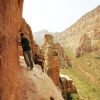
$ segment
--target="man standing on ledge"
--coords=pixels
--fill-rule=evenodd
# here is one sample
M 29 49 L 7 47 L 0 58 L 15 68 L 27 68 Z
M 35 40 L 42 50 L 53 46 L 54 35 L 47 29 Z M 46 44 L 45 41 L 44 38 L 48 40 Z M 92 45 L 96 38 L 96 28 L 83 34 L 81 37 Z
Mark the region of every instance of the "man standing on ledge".
M 31 70 L 33 69 L 33 58 L 31 48 L 30 43 L 25 33 L 23 32 L 20 33 L 21 38 L 21 42 L 20 40 L 19 45 L 21 45 L 23 49 L 23 55 L 28 68 Z

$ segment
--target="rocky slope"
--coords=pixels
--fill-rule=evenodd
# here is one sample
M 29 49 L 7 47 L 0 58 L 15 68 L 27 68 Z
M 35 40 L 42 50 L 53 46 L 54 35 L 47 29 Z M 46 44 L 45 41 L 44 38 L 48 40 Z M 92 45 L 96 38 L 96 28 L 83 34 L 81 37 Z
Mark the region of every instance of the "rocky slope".
M 67 75 L 70 76 L 73 80 L 75 84 L 78 91 L 78 93 L 80 97 L 81 100 L 100 100 L 100 66 L 99 68 L 100 64 L 100 52 L 96 52 L 94 51 L 90 53 L 87 53 L 82 56 L 78 58 L 77 59 L 69 49 L 69 51 L 67 50 L 66 52 L 68 56 L 70 56 L 71 61 L 72 59 L 72 68 L 68 69 L 61 69 L 61 71 L 62 73 Z
M 97 8 L 92 11 L 89 12 L 83 16 L 74 24 L 70 27 L 64 31 L 59 35 L 57 36 L 57 40 L 60 41 L 61 44 L 66 48 L 66 47 L 70 47 L 73 51 L 75 53 L 78 55 L 79 53 L 79 55 L 84 53 L 85 52 L 91 52 L 89 51 L 100 49 L 100 6 L 97 7 Z
M 16 100 L 13 98 L 17 98 L 17 100 L 50 100 L 50 96 L 51 97 L 55 100 L 63 100 L 61 93 L 62 92 L 58 90 L 53 82 L 47 75 L 48 74 L 43 73 L 40 67 L 41 66 L 36 65 L 36 67 L 35 65 L 32 71 L 28 70 L 26 65 L 24 61 L 24 59 L 21 55 L 20 57 L 19 61 L 20 59 L 21 70 L 14 83 L 15 84 L 14 91 L 15 89 L 14 94 L 13 93 L 10 100 Z
M 57 36 L 56 37 L 57 39 L 65 49 L 64 49 L 66 53 L 70 58 L 71 59 L 72 67 L 71 69 L 61 69 L 61 72 L 64 74 L 68 75 L 73 79 L 75 83 L 81 100 L 100 100 L 100 80 L 100 44 L 100 6 L 98 6 L 98 7 L 91 11 L 86 14 L 80 18 L 77 22 L 67 29 L 61 33 Z M 80 58 L 77 58 L 78 57 Z

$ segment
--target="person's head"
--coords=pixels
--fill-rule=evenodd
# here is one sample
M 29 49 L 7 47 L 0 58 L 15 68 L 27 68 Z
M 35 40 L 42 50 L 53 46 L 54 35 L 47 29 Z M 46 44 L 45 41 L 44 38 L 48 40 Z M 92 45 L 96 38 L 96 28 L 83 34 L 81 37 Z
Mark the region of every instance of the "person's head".
M 21 32 L 20 34 L 21 38 L 24 38 L 25 37 L 25 33 Z

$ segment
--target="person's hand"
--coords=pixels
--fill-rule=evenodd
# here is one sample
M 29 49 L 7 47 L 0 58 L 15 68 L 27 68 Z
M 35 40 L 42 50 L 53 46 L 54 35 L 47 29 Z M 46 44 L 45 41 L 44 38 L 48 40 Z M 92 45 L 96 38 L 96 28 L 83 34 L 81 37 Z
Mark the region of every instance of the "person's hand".
M 18 39 L 16 39 L 17 44 L 20 45 L 21 43 L 21 41 L 19 37 Z

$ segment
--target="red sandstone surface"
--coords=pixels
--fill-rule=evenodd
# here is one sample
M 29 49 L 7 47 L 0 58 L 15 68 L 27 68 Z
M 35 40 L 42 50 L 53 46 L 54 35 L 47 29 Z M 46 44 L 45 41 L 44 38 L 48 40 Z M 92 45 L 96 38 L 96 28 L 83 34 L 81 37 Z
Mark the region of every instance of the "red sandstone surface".
M 4 0 L 0 1 L 0 45 L 0 100 L 50 100 L 50 96 L 54 98 L 54 100 L 63 100 L 61 93 L 63 93 L 57 89 L 56 85 L 59 86 L 60 68 L 61 63 L 60 58 L 57 51 L 59 47 L 56 46 L 58 45 L 54 45 L 52 39 L 54 38 L 52 37 L 49 38 L 47 35 L 47 40 L 51 43 L 49 44 L 51 48 L 49 50 L 48 47 L 48 43 L 47 41 L 46 47 L 47 51 L 44 51 L 44 54 L 45 62 L 48 67 L 48 74 L 51 78 L 51 79 L 45 74 L 40 72 L 42 71 L 35 65 L 34 66 L 34 70 L 32 71 L 27 70 L 25 67 L 25 63 L 23 59 L 21 57 L 19 60 L 19 55 L 23 55 L 22 54 L 21 48 L 18 47 L 17 41 L 19 37 L 19 32 L 22 31 L 26 32 L 30 40 L 31 46 L 32 46 L 33 54 L 33 56 L 35 52 L 38 52 L 39 48 L 38 46 L 33 39 L 32 32 L 30 27 L 25 21 L 22 17 L 23 0 Z M 19 61 L 20 59 L 20 63 Z

